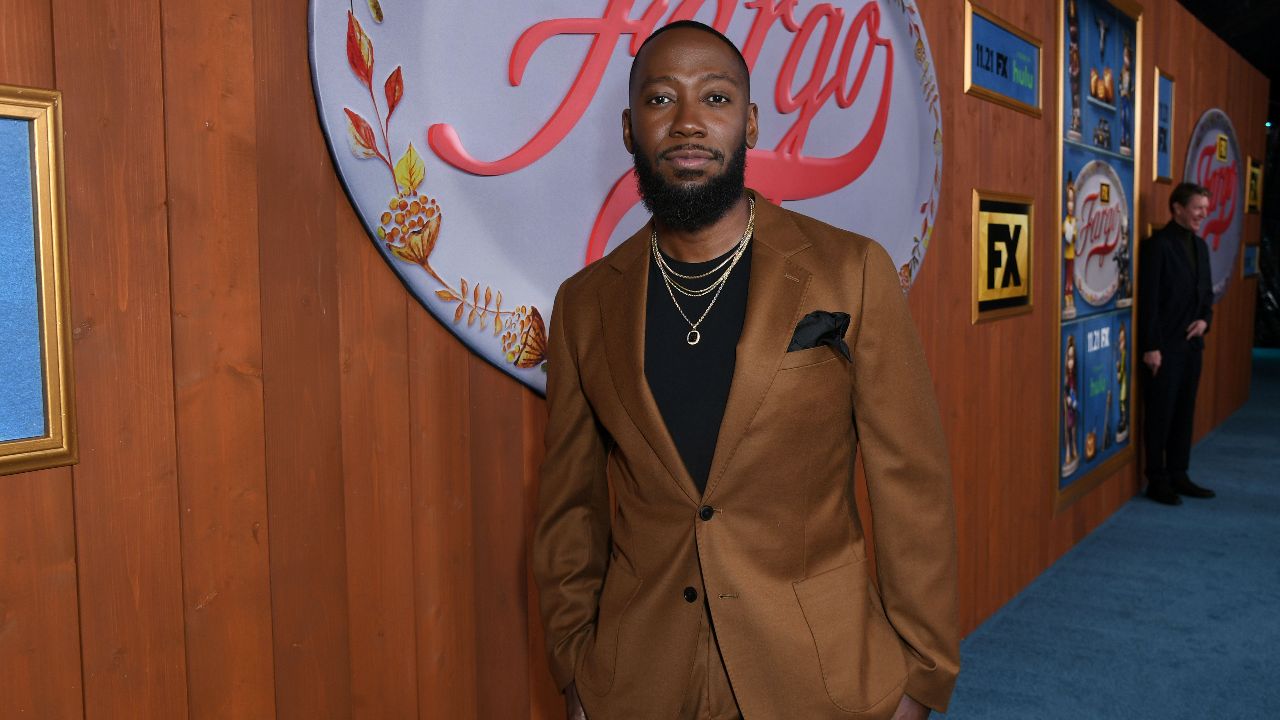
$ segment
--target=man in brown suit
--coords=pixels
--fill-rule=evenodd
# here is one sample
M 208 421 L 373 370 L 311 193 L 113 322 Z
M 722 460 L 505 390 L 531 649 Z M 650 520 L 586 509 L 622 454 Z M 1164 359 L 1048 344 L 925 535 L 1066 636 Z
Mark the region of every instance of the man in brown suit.
M 682 22 L 657 31 L 636 54 L 622 130 L 652 222 L 604 258 L 566 281 L 557 295 L 549 339 L 547 456 L 543 467 L 532 557 L 554 677 L 565 692 L 570 718 L 807 720 L 921 718 L 947 705 L 958 669 L 954 519 L 946 449 L 927 367 L 890 256 L 875 242 L 778 207 L 744 187 L 745 156 L 759 132 L 746 64 L 732 43 L 706 25 Z M 855 453 L 862 452 L 875 530 L 878 588 L 870 580 L 852 486 Z

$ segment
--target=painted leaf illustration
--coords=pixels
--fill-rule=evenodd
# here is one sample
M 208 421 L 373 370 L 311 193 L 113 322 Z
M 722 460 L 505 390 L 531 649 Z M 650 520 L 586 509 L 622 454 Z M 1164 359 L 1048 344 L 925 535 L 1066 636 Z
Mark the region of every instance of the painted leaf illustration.
M 349 63 L 356 74 L 366 87 L 371 88 L 374 55 L 372 42 L 352 13 L 348 11 L 347 54 Z
M 460 321 L 462 316 L 465 305 L 460 303 L 457 308 L 454 315 L 453 321 L 456 323 Z
M 425 164 L 411 142 L 406 152 L 395 165 L 395 179 L 402 190 L 408 193 L 415 193 L 425 177 Z
M 352 152 L 358 157 L 364 158 L 382 157 L 376 146 L 376 142 L 373 130 L 369 123 L 357 113 L 348 108 L 344 108 L 348 121 L 349 140 Z
M 384 84 L 384 91 L 388 107 L 387 118 L 389 119 L 402 99 L 404 91 L 403 75 L 401 66 L 397 66 L 396 68 L 386 80 Z
M 372 16 L 376 22 L 380 23 L 384 21 L 384 14 L 381 6 L 379 0 L 368 0 L 368 6 Z
M 437 290 L 435 294 L 441 299 L 445 301 L 452 301 L 456 299 L 456 297 L 452 291 L 447 289 L 443 289 L 441 290 Z

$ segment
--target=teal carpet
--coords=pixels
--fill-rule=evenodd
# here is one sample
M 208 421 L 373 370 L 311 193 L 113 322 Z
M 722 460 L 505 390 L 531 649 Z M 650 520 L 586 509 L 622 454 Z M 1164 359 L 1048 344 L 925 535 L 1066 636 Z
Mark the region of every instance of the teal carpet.
M 962 673 L 946 720 L 1059 719 L 1189 719 L 1280 718 L 1280 350 L 1255 350 L 1250 401 L 1193 449 L 1190 473 L 1195 481 L 1218 491 L 1216 500 L 1187 499 L 1181 507 L 1166 507 L 1140 497 L 1129 502 L 962 642 Z

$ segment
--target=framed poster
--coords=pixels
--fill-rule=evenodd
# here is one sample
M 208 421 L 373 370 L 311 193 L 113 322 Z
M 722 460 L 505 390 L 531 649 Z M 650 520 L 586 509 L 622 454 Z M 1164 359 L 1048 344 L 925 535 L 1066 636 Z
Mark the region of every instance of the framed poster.
M 1039 118 L 1042 113 L 1041 88 L 1041 41 L 992 13 L 966 0 L 965 9 L 965 41 L 964 86 L 967 94 L 982 98 Z
M 1261 208 L 1263 187 L 1262 167 L 1259 161 L 1250 156 L 1246 156 L 1247 180 L 1246 201 L 1245 212 L 1250 213 L 1259 213 Z
M 1243 247 L 1241 266 L 1241 272 L 1242 278 L 1251 278 L 1259 275 L 1259 257 L 1260 245 L 1247 245 Z
M 1066 506 L 1132 458 L 1131 424 L 1135 223 L 1138 216 L 1136 177 L 1140 120 L 1141 7 L 1122 0 L 1063 0 L 1059 6 L 1061 102 L 1059 120 L 1059 242 L 1056 301 L 1059 344 L 1053 382 L 1058 427 L 1054 478 L 1057 510 Z
M 1032 308 L 1031 293 L 1034 210 L 1034 199 L 1024 196 L 973 190 L 972 282 L 973 293 L 971 322 L 975 323 L 1030 312 Z
M 1154 76 L 1155 102 L 1155 115 L 1153 145 L 1153 162 L 1154 178 L 1155 182 L 1171 183 L 1173 174 L 1172 169 L 1173 117 L 1174 87 L 1174 78 L 1157 67 Z
M 6 349 L 0 356 L 0 475 L 73 463 L 76 459 L 64 226 L 60 98 L 59 92 L 0 85 L 0 334 Z

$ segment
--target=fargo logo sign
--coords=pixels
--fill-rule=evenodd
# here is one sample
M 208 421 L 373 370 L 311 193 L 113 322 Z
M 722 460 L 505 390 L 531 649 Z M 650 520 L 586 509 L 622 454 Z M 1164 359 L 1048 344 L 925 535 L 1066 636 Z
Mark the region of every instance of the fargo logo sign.
M 1211 194 L 1208 214 L 1201 227 L 1201 233 L 1209 248 L 1212 280 L 1215 302 L 1223 295 L 1236 266 L 1235 260 L 1241 239 L 1243 224 L 1243 175 L 1241 171 L 1241 157 L 1233 125 L 1225 113 L 1218 109 L 1210 109 L 1203 114 L 1192 132 L 1185 163 L 1184 180 L 1207 187 Z
M 476 352 L 541 392 L 547 315 L 558 283 L 623 240 L 647 221 L 631 176 L 631 160 L 621 144 L 620 115 L 627 102 L 627 75 L 634 52 L 653 30 L 673 20 L 694 18 L 715 26 L 738 44 L 753 72 L 752 98 L 761 108 L 761 141 L 748 155 L 748 184 L 774 201 L 878 239 L 896 259 L 905 290 L 918 271 L 930 240 L 940 187 L 942 150 L 939 98 L 928 41 L 912 0 L 803 3 L 799 0 L 609 0 L 603 5 L 572 0 L 473 3 L 313 0 L 310 10 L 312 67 L 321 120 L 341 179 L 373 240 L 410 292 Z
M 1120 264 L 1116 262 L 1116 252 L 1129 238 L 1129 206 L 1120 177 L 1111 165 L 1101 160 L 1093 160 L 1083 168 L 1075 182 L 1074 195 L 1076 204 L 1074 215 L 1080 225 L 1075 239 L 1073 272 L 1075 285 L 1079 292 L 1092 306 L 1105 305 L 1118 291 L 1121 279 Z

